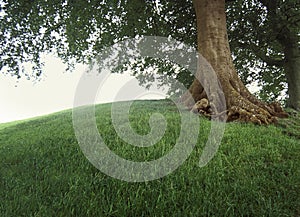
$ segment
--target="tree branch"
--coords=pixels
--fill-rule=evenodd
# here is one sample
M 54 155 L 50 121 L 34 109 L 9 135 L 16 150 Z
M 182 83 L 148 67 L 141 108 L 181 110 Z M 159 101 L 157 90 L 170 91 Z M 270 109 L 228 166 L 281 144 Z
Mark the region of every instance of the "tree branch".
M 250 50 L 259 58 L 270 66 L 283 67 L 284 65 L 284 59 L 282 58 L 276 58 L 268 56 L 268 55 L 260 49 L 262 48 L 252 43 L 248 44 L 246 43 L 238 42 L 238 45 L 243 48 L 249 49 Z

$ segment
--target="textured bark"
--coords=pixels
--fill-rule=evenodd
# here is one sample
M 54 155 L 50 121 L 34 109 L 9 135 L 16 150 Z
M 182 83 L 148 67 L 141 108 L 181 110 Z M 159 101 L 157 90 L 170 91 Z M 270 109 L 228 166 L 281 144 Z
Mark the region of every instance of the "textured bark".
M 287 115 L 278 103 L 267 104 L 259 100 L 250 93 L 239 78 L 233 63 L 228 40 L 226 25 L 225 4 L 225 0 L 194 0 L 193 2 L 196 13 L 197 21 L 197 32 L 198 50 L 212 66 L 216 73 L 223 90 L 226 100 L 227 110 L 222 112 L 227 112 L 227 121 L 232 121 L 236 120 L 261 124 L 267 124 L 276 122 L 277 117 L 286 117 Z M 191 107 L 194 112 L 196 111 L 204 113 L 207 115 L 214 112 L 208 107 L 212 105 L 210 93 L 208 97 L 206 92 L 200 82 L 196 78 L 189 89 L 189 90 L 193 98 L 199 104 L 191 105 L 192 100 L 188 98 L 186 93 L 182 99 L 187 106 Z M 209 105 L 206 109 L 197 109 L 197 105 L 202 105 L 204 101 L 201 99 L 209 99 Z M 197 73 L 202 73 L 198 71 Z
M 285 65 L 285 70 L 287 74 L 288 88 L 288 96 L 289 94 L 288 103 L 288 107 L 290 107 L 299 111 L 300 111 L 300 52 L 298 47 L 294 48 L 289 48 L 286 55 L 286 59 L 287 61 Z
M 289 94 L 288 103 L 288 107 L 290 107 L 299 111 L 300 111 L 300 50 L 298 44 L 297 37 L 292 37 L 288 32 L 286 35 L 287 38 L 281 40 L 284 47 L 285 58 L 285 62 L 284 66 L 286 73 L 288 85 L 288 96 Z

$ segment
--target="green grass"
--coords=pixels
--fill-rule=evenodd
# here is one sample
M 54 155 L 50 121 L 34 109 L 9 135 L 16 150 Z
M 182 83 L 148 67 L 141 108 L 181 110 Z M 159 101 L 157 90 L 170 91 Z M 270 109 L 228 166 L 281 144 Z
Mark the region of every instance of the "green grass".
M 290 109 L 287 109 L 287 113 L 289 114 L 289 118 L 287 119 L 283 119 L 279 120 L 278 126 L 280 126 L 283 130 L 284 133 L 289 136 L 294 137 L 298 139 L 300 139 L 300 112 L 298 112 L 294 110 Z
M 23 121 L 19 120 L 21 121 L 16 121 L 5 123 L 0 123 L 0 130 L 4 129 L 5 128 L 19 124 L 23 122 L 26 122 L 26 120 Z
M 170 175 L 157 180 L 141 183 L 129 183 L 112 178 L 104 174 L 91 165 L 82 153 L 75 137 L 72 125 L 72 111 L 58 113 L 23 122 L 0 128 L 0 217 L 27 216 L 162 216 L 300 216 L 300 141 L 298 137 L 293 135 L 288 135 L 289 127 L 275 126 L 257 126 L 250 124 L 231 123 L 226 125 L 225 134 L 218 152 L 206 167 L 198 168 L 198 162 L 210 129 L 210 121 L 201 119 L 199 140 L 191 155 L 185 163 Z M 111 124 L 110 113 L 110 104 L 96 106 L 97 124 L 98 128 L 108 146 L 116 153 L 124 158 L 139 161 L 156 159 L 171 150 L 180 131 L 179 126 L 180 122 L 178 113 L 170 102 L 163 100 L 161 101 L 139 101 L 134 104 L 130 114 L 130 118 L 133 128 L 141 134 L 146 134 L 150 129 L 148 122 L 149 115 L 153 112 L 161 112 L 166 118 L 169 124 L 166 133 L 159 143 L 149 148 L 141 148 L 133 147 L 121 141 L 116 134 Z M 294 118 L 285 121 L 288 126 L 294 123 Z

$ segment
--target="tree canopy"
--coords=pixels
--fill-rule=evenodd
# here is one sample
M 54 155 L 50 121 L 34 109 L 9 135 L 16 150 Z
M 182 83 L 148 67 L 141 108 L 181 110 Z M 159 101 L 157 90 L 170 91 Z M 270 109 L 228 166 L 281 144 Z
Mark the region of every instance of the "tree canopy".
M 195 37 L 185 34 L 187 31 L 195 33 L 195 22 L 185 23 L 187 17 L 193 20 L 194 16 L 187 16 L 193 14 L 191 2 L 185 1 L 167 2 L 163 7 L 159 2 L 143 0 L 120 1 L 114 0 L 106 1 L 90 0 L 92 1 L 78 0 L 56 0 L 52 1 L 36 0 L 24 0 L 20 1 L 8 0 L 1 4 L 1 27 L 0 70 L 6 69 L 11 74 L 17 76 L 39 76 L 41 72 L 40 54 L 46 52 L 56 52 L 58 56 L 66 62 L 73 60 L 81 62 L 86 62 L 104 47 L 108 46 L 121 40 L 139 35 L 147 35 L 172 36 L 195 46 L 196 42 Z M 33 74 L 26 74 L 20 64 L 25 62 L 34 62 Z
M 192 46 L 197 47 L 196 19 L 192 1 L 188 0 L 168 1 L 134 0 L 88 0 L 54 0 L 50 1 L 40 0 L 5 0 L 1 2 L 0 23 L 0 71 L 17 77 L 38 78 L 42 72 L 42 63 L 39 56 L 44 53 L 54 52 L 70 66 L 75 62 L 82 62 L 86 63 L 104 47 L 125 39 L 141 35 L 154 35 L 171 37 Z M 286 81 L 284 64 L 285 58 L 283 43 L 288 32 L 299 46 L 299 31 L 300 19 L 299 0 L 235 0 L 227 1 L 228 34 L 235 64 L 242 79 L 246 84 L 255 80 L 264 87 L 260 97 L 270 99 L 278 99 L 282 90 L 286 89 Z M 29 72 L 23 69 L 23 62 L 33 62 L 33 70 Z
M 285 48 L 285 44 L 289 44 L 294 43 L 299 46 L 300 42 L 300 0 L 294 0 L 287 1 L 283 0 L 256 0 L 246 1 L 238 0 L 227 8 L 227 14 L 230 44 L 234 57 L 235 64 L 244 83 L 246 84 L 256 80 L 261 87 L 260 97 L 266 100 L 275 100 L 281 98 L 282 91 L 287 89 L 285 71 L 284 67 L 286 59 Z M 293 42 L 290 38 L 293 38 Z

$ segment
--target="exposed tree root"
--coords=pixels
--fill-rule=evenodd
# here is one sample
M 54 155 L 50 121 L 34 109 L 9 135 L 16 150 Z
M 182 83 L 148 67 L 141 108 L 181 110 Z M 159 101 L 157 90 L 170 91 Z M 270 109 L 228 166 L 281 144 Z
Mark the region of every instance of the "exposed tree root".
M 288 116 L 281 108 L 279 112 L 278 111 L 277 113 L 275 109 L 272 110 L 273 114 L 266 110 L 271 110 L 274 105 L 277 109 L 280 105 L 277 103 L 273 103 L 269 105 L 271 107 L 264 107 L 268 109 L 265 109 L 261 108 L 254 105 L 248 107 L 247 109 L 242 107 L 236 106 L 232 106 L 226 110 L 222 112 L 218 113 L 215 113 L 210 104 L 206 98 L 204 98 L 195 103 L 191 110 L 191 112 L 198 114 L 204 115 L 206 117 L 210 118 L 213 116 L 215 117 L 220 116 L 226 113 L 227 118 L 226 121 L 229 122 L 234 121 L 245 122 L 249 122 L 260 125 L 265 124 L 277 123 L 277 118 L 287 118 Z
M 231 86 L 230 89 L 230 95 L 228 91 L 224 92 L 226 98 L 227 110 L 223 111 L 218 111 L 215 107 L 213 103 L 209 102 L 208 98 L 205 93 L 204 89 L 200 87 L 196 87 L 192 85 L 189 91 L 201 91 L 200 93 L 191 92 L 191 95 L 185 94 L 181 99 L 183 104 L 194 113 L 203 115 L 204 116 L 210 118 L 213 116 L 215 117 L 224 115 L 226 112 L 226 121 L 229 122 L 234 121 L 245 122 L 249 122 L 260 125 L 264 124 L 268 124 L 277 123 L 277 118 L 287 118 L 288 114 L 283 110 L 281 106 L 278 102 L 274 102 L 270 104 L 267 104 L 261 101 L 256 98 L 247 90 L 240 93 Z M 197 103 L 193 104 L 194 101 L 193 98 L 197 99 Z M 238 91 L 241 91 L 240 87 Z

